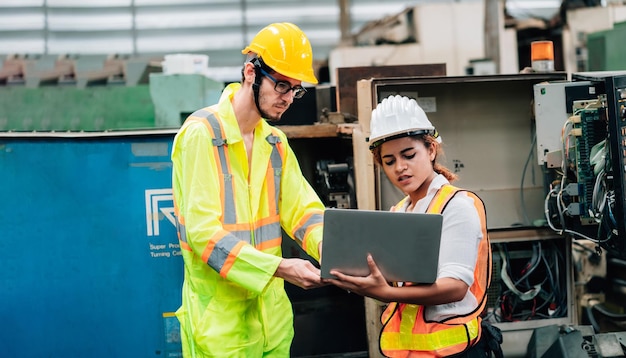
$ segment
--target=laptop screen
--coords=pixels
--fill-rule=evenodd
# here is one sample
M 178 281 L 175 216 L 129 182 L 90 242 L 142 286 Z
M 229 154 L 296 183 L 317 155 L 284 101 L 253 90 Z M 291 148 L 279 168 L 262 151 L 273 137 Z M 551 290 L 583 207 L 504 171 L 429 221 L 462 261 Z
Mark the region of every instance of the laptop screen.
M 414 213 L 331 208 L 325 210 L 324 219 L 321 270 L 321 278 L 335 278 L 330 273 L 331 268 L 355 276 L 367 276 L 369 272 L 366 254 L 371 253 L 374 260 L 387 280 L 420 283 L 431 283 L 436 280 L 443 218 L 441 214 Z

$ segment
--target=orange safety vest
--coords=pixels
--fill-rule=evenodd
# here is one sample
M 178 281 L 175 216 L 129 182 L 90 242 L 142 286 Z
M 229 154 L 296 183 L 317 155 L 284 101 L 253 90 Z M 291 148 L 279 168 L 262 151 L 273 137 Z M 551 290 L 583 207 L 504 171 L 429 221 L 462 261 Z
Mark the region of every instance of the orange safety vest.
M 480 339 L 481 315 L 485 307 L 487 299 L 487 291 L 491 279 L 492 257 L 491 248 L 488 237 L 484 204 L 480 198 L 474 193 L 446 184 L 438 190 L 427 209 L 427 213 L 443 213 L 448 202 L 460 191 L 465 191 L 473 200 L 481 221 L 483 237 L 479 244 L 477 259 L 474 271 L 474 281 L 469 289 L 476 298 L 479 303 L 475 310 L 466 315 L 451 317 L 441 321 L 427 321 L 425 317 L 425 307 L 420 305 L 400 303 L 391 303 L 383 312 L 381 318 L 383 328 L 380 337 L 380 350 L 386 357 L 443 357 L 461 353 L 468 349 Z M 394 209 L 401 207 L 405 199 L 403 199 Z

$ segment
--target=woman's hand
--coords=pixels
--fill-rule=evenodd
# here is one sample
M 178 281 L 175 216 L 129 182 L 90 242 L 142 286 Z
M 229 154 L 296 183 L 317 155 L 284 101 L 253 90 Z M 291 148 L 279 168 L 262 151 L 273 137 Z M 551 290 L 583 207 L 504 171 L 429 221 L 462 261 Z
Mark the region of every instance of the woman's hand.
M 458 279 L 446 277 L 438 278 L 436 282 L 432 284 L 418 284 L 404 285 L 400 287 L 391 286 L 385 279 L 372 257 L 368 255 L 367 260 L 370 271 L 369 275 L 364 277 L 347 275 L 332 269 L 329 274 L 335 275 L 336 279 L 324 279 L 323 282 L 333 284 L 345 290 L 376 299 L 383 302 L 398 302 L 430 306 L 455 302 L 463 299 L 469 288 L 468 284 Z
M 337 278 L 324 280 L 335 285 L 349 292 L 353 292 L 365 296 L 371 297 L 385 302 L 389 302 L 387 296 L 391 287 L 380 271 L 371 254 L 368 254 L 367 259 L 368 266 L 370 271 L 369 275 L 364 277 L 347 275 L 336 270 L 331 270 L 329 273 Z

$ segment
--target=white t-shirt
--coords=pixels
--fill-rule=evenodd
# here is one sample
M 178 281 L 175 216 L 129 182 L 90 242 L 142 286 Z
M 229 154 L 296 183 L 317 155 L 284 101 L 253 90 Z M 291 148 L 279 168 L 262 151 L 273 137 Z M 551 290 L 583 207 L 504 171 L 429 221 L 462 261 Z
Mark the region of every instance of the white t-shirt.
M 443 212 L 443 222 L 437 278 L 449 277 L 464 281 L 469 286 L 473 285 L 474 273 L 479 245 L 483 235 L 479 216 L 474 205 L 473 199 L 463 192 L 459 192 L 449 201 Z M 465 296 L 461 301 L 445 304 L 426 307 L 425 316 L 427 320 L 440 321 L 448 317 L 466 314 L 473 311 L 478 305 L 477 301 L 473 294 L 468 290 Z M 412 211 L 418 213 L 425 213 L 431 201 L 438 190 L 442 185 L 450 183 L 443 175 L 439 174 L 433 180 L 430 185 L 426 196 L 417 202 Z M 409 204 L 408 199 L 399 211 L 406 211 Z M 420 257 L 418 252 L 415 257 Z

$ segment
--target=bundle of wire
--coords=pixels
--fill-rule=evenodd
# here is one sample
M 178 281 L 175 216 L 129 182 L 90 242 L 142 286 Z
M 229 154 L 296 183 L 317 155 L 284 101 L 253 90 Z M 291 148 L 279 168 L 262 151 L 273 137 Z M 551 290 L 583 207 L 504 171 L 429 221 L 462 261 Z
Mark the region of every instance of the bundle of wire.
M 594 173 L 592 198 L 591 202 L 585 204 L 586 211 L 585 216 L 593 219 L 597 225 L 597 231 L 594 238 L 569 224 L 565 217 L 580 215 L 581 213 L 571 213 L 572 197 L 576 196 L 568 192 L 568 188 L 576 187 L 579 182 L 576 170 L 576 160 L 571 159 L 571 145 L 570 140 L 576 135 L 581 135 L 580 131 L 574 135 L 574 119 L 580 120 L 581 113 L 589 108 L 584 108 L 576 111 L 564 124 L 562 131 L 562 156 L 561 167 L 559 172 L 560 178 L 550 185 L 550 189 L 544 200 L 544 212 L 547 223 L 550 228 L 561 235 L 568 235 L 575 239 L 583 239 L 592 241 L 605 247 L 610 247 L 610 242 L 617 227 L 617 223 L 612 211 L 615 201 L 615 195 L 610 183 L 607 179 L 611 170 L 608 145 L 605 139 L 597 143 L 591 149 L 590 163 Z
M 536 319 L 563 317 L 567 315 L 567 285 L 565 281 L 566 274 L 561 271 L 565 264 L 565 259 L 559 246 L 552 240 L 539 240 L 532 243 L 532 251 L 529 258 L 525 260 L 515 257 L 520 255 L 511 255 L 508 244 L 495 244 L 495 248 L 501 259 L 502 265 L 500 272 L 500 280 L 504 284 L 493 309 L 486 319 L 497 322 L 505 322 L 524 321 Z

